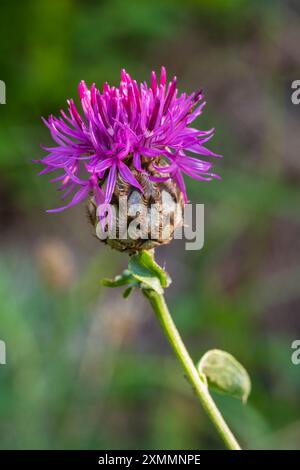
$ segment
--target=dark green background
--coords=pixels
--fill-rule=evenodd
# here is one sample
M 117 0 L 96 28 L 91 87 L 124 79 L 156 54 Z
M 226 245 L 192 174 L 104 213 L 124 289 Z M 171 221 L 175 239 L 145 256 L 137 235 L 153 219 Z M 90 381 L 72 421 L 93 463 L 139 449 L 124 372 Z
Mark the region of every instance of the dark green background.
M 299 130 L 300 108 L 291 103 L 291 82 L 300 78 L 299 40 L 300 10 L 298 1 L 210 0 L 93 1 L 57 0 L 34 0 L 21 2 L 1 1 L 0 56 L 0 77 L 7 85 L 7 104 L 0 106 L 0 337 L 7 344 L 7 366 L 0 366 L 0 448 L 77 448 L 184 449 L 223 448 L 221 443 L 198 404 L 148 306 L 138 292 L 124 302 L 119 291 L 106 290 L 100 286 L 100 278 L 117 273 L 126 266 L 127 257 L 102 246 L 94 237 L 86 219 L 84 205 L 60 214 L 45 214 L 45 208 L 57 207 L 59 194 L 47 183 L 48 177 L 36 178 L 37 168 L 29 162 L 43 155 L 40 145 L 51 141 L 39 117 L 58 113 L 70 97 L 77 98 L 77 84 L 82 79 L 100 85 L 107 80 L 117 85 L 121 68 L 125 67 L 137 80 L 148 80 L 152 69 L 158 70 L 164 63 L 170 75 L 177 74 L 180 89 L 190 91 L 203 86 L 208 105 L 198 123 L 200 128 L 216 127 L 216 135 L 209 147 L 225 156 L 215 167 L 224 180 L 208 183 L 188 182 L 190 200 L 205 204 L 205 245 L 202 251 L 184 251 L 184 243 L 178 242 L 157 252 L 159 262 L 165 263 L 174 281 L 167 295 L 175 320 L 196 361 L 206 350 L 216 347 L 230 351 L 245 365 L 252 379 L 253 389 L 247 406 L 231 398 L 216 396 L 217 402 L 245 448 L 300 448 L 300 368 L 291 363 L 291 342 L 300 337 L 300 303 Z

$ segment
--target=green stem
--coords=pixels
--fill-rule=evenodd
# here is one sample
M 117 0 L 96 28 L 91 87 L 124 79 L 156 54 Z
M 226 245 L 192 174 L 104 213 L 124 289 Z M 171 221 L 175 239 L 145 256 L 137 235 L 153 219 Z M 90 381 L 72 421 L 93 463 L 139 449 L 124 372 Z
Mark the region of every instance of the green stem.
M 148 298 L 174 351 L 182 365 L 202 405 L 227 447 L 232 450 L 240 450 L 240 447 L 208 391 L 207 385 L 202 380 L 185 346 L 173 321 L 164 298 L 163 294 L 159 294 L 153 290 L 147 289 L 143 289 L 144 295 Z

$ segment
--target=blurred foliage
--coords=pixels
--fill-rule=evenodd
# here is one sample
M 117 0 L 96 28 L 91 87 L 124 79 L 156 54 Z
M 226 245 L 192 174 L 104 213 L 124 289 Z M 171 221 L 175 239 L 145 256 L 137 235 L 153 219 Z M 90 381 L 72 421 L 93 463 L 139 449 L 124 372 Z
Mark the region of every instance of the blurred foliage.
M 204 0 L 101 1 L 85 0 L 29 0 L 19 3 L 1 2 L 0 77 L 7 85 L 7 104 L 0 107 L 0 338 L 7 342 L 7 366 L 0 366 L 0 412 L 1 448 L 219 448 L 221 444 L 198 405 L 151 312 L 136 292 L 126 302 L 118 292 L 104 292 L 98 280 L 118 273 L 127 263 L 122 256 L 102 247 L 91 235 L 82 208 L 75 208 L 65 214 L 45 215 L 44 209 L 58 204 L 58 194 L 47 186 L 47 177 L 36 178 L 37 167 L 29 163 L 43 154 L 38 144 L 51 142 L 39 116 L 59 113 L 69 97 L 77 98 L 77 84 L 81 79 L 101 85 L 105 80 L 118 83 L 120 70 L 123 66 L 140 80 L 148 79 L 151 70 L 165 64 L 170 74 L 178 74 L 180 87 L 190 90 L 203 86 L 208 104 L 199 120 L 199 127 L 218 129 L 210 147 L 225 156 L 216 166 L 224 181 L 206 184 L 188 181 L 190 198 L 194 202 L 204 202 L 206 218 L 204 250 L 189 253 L 179 241 L 157 253 L 160 263 L 165 262 L 174 282 L 167 295 L 176 321 L 196 362 L 205 351 L 216 347 L 231 352 L 249 371 L 253 387 L 247 406 L 229 397 L 215 397 L 245 448 L 299 448 L 300 416 L 300 370 L 291 363 L 291 342 L 299 336 L 300 221 L 299 216 L 299 110 L 290 102 L 290 85 L 299 70 L 298 43 L 300 12 L 296 1 Z

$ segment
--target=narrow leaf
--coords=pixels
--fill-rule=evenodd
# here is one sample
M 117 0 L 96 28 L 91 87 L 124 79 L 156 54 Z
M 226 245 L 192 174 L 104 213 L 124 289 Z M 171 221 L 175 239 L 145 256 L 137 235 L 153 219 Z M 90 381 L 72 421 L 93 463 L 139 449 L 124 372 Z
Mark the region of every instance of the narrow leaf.
M 123 297 L 124 299 L 128 298 L 132 291 L 134 286 L 132 285 L 130 285 L 123 293 Z
M 111 279 L 103 279 L 101 282 L 104 286 L 109 287 L 113 287 L 111 288 L 122 286 L 128 284 L 130 284 L 133 280 L 132 276 L 129 270 L 125 270 L 121 275 L 117 275 L 115 278 Z

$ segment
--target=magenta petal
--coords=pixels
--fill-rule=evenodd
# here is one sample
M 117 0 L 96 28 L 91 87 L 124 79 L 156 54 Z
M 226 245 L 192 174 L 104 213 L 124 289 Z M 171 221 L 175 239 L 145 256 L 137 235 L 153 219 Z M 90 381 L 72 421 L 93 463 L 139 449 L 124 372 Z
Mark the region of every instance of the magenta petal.
M 123 162 L 119 162 L 118 166 L 121 177 L 126 181 L 133 186 L 137 188 L 143 193 L 143 189 L 139 182 L 136 179 L 130 170 Z
M 144 156 L 155 157 L 161 155 L 162 151 L 160 149 L 152 148 L 151 150 L 151 148 L 139 147 L 139 153 Z
M 55 209 L 46 210 L 48 211 L 46 212 L 52 213 L 64 211 L 64 210 L 73 206 L 84 200 L 88 195 L 89 193 L 89 187 L 87 186 L 83 187 L 74 195 L 74 196 L 70 203 L 65 206 Z
M 133 161 L 135 167 L 138 171 L 142 173 L 143 171 L 144 173 L 144 171 L 141 166 L 141 161 L 140 154 L 138 152 L 134 152 Z
M 104 202 L 105 198 L 104 194 L 102 190 L 99 186 L 98 183 L 97 184 L 93 184 L 93 193 L 95 200 L 97 206 L 98 206 Z
M 153 93 L 154 96 L 156 96 L 157 90 L 157 82 L 156 75 L 154 71 L 152 71 L 151 78 L 151 86 Z
M 157 182 L 165 182 L 169 180 L 170 178 L 170 176 L 165 177 L 151 176 L 150 174 L 149 179 L 150 181 Z
M 166 166 L 161 166 L 153 164 L 153 167 L 160 173 L 170 173 L 177 169 L 177 166 L 175 162 L 172 162 L 170 165 Z
M 220 158 L 223 156 L 215 153 L 206 148 L 199 144 L 195 144 L 186 148 L 186 150 L 190 151 L 194 153 L 198 153 L 205 156 L 210 156 Z
M 164 86 L 166 85 L 166 78 L 167 80 L 166 73 L 166 69 L 163 65 L 161 68 L 160 84 Z
M 184 181 L 183 177 L 180 171 L 178 170 L 175 174 L 174 176 L 179 188 L 182 193 L 183 197 L 185 203 L 189 202 L 188 201 L 185 184 Z
M 114 161 L 114 159 L 112 158 L 106 158 L 106 159 L 98 163 L 95 167 L 95 171 L 100 172 L 101 172 L 107 169 L 113 165 Z
M 115 187 L 116 183 L 117 173 L 117 165 L 115 164 L 113 164 L 110 169 L 107 179 L 105 197 L 105 203 L 110 203 Z

